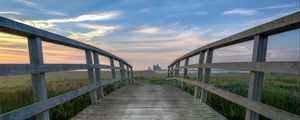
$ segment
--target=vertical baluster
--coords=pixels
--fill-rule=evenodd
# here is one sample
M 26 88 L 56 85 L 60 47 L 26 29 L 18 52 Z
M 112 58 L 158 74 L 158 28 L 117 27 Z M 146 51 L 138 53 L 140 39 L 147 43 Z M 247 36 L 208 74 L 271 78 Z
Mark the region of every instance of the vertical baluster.
M 94 75 L 93 68 L 88 67 L 90 68 L 88 68 L 88 77 L 90 84 L 95 84 L 96 82 L 94 78 Z M 91 50 L 87 50 L 85 51 L 86 53 L 86 61 L 87 65 L 90 66 L 93 64 L 92 59 Z M 95 104 L 97 101 L 97 97 L 96 90 L 94 90 L 90 92 L 91 100 L 92 104 Z
M 250 80 L 248 92 L 248 99 L 251 99 L 257 101 L 261 101 L 262 94 L 263 90 L 263 84 L 264 74 L 263 72 L 259 72 L 251 71 L 250 74 Z M 267 45 L 267 36 L 257 35 L 254 39 L 254 44 L 252 56 L 252 62 L 265 62 L 266 57 Z M 245 120 L 258 120 L 259 118 L 259 114 L 249 110 L 246 110 L 246 113 Z
M 167 77 L 167 78 L 171 78 L 170 77 L 170 66 L 168 66 Z M 168 82 L 169 85 L 171 85 L 171 80 L 169 79 Z
M 180 61 L 177 61 L 176 66 L 177 70 L 176 68 L 175 76 L 178 77 L 179 77 L 180 69 L 179 70 L 180 65 Z M 176 80 L 176 86 L 179 87 L 179 82 L 180 81 Z
M 115 68 L 114 61 L 114 60 L 111 56 L 110 58 L 110 64 L 112 68 L 111 70 L 112 78 L 112 79 L 116 79 L 116 74 L 115 70 L 114 66 Z M 118 88 L 118 84 L 116 83 L 119 81 L 115 81 L 114 83 L 113 81 L 113 86 L 115 92 Z
M 170 77 L 174 77 L 173 74 L 173 63 L 170 67 Z M 173 79 L 170 79 L 170 84 L 173 85 Z
M 125 65 L 127 66 L 127 71 L 128 83 L 131 84 L 132 84 L 130 74 L 130 70 L 129 65 Z
M 120 61 L 119 60 L 119 65 L 121 69 L 120 68 L 120 73 L 122 85 L 125 85 L 124 80 L 124 66 L 122 62 Z
M 184 68 L 184 78 L 188 78 L 188 68 Z M 183 91 L 187 91 L 186 83 L 184 82 L 182 82 L 182 89 Z M 188 56 L 185 60 L 185 65 L 186 67 L 189 63 L 189 58 Z
M 134 83 L 134 79 L 132 67 L 130 67 L 131 79 L 133 85 Z
M 205 68 L 204 81 L 202 81 L 206 84 L 209 84 L 210 75 L 211 73 L 211 69 L 209 68 Z M 212 63 L 213 51 L 212 49 L 208 49 L 207 51 L 206 58 L 206 63 Z M 201 102 L 206 103 L 207 99 L 207 96 L 208 92 L 206 90 L 202 89 L 201 98 Z
M 197 78 L 197 82 L 203 82 L 203 74 L 204 68 L 198 68 Z M 200 99 L 202 88 L 198 86 L 195 86 L 195 90 L 194 97 L 196 99 Z M 201 51 L 199 55 L 199 58 L 198 63 L 200 64 L 204 64 L 205 52 L 203 51 Z
M 104 96 L 102 83 L 101 78 L 101 73 L 100 68 L 99 68 L 95 66 L 95 75 L 96 83 L 100 85 L 98 89 L 97 88 L 97 92 L 98 98 L 101 98 L 101 100 Z M 99 67 L 100 63 L 99 58 L 99 53 L 95 51 L 93 51 L 94 65 L 98 65 Z
M 38 102 L 43 101 L 48 99 L 47 96 L 47 89 L 45 77 L 45 73 L 34 73 L 36 74 L 31 74 L 32 81 L 32 85 L 34 102 Z M 29 56 L 30 60 L 30 64 L 35 65 L 42 65 L 44 64 L 43 59 L 42 45 L 42 41 L 41 38 L 37 37 L 30 37 L 32 38 L 28 38 Z M 49 111 L 45 111 L 36 115 L 36 119 L 39 120 L 48 120 L 50 119 L 49 115 Z

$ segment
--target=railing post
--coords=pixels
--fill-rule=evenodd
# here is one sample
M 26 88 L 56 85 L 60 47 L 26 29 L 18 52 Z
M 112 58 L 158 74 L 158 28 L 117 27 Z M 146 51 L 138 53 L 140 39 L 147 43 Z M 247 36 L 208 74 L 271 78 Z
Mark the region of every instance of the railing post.
M 263 91 L 263 86 L 264 72 L 259 72 L 251 71 L 250 74 L 250 80 L 248 92 L 248 99 L 250 99 L 256 101 L 261 101 L 261 99 Z M 252 57 L 252 62 L 265 62 L 266 57 L 267 45 L 267 36 L 258 35 L 254 37 L 254 43 Z M 259 118 L 259 114 L 249 110 L 246 110 L 246 113 L 245 120 L 258 120 Z
M 98 98 L 101 98 L 101 100 L 104 96 L 102 83 L 101 78 L 101 73 L 100 68 L 96 66 L 95 67 L 95 75 L 96 83 L 100 85 L 98 89 L 97 88 L 97 92 Z M 99 53 L 95 51 L 93 51 L 94 65 L 98 65 L 99 66 L 100 64 L 99 57 Z
M 38 73 L 34 74 L 31 74 L 32 81 L 32 85 L 34 102 L 38 102 L 43 101 L 48 99 L 47 94 L 47 89 L 45 77 L 45 73 Z M 40 37 L 31 37 L 33 38 L 28 38 L 28 41 L 30 64 L 35 65 L 40 65 L 44 64 L 43 59 L 42 45 L 42 41 Z M 50 119 L 49 115 L 49 111 L 47 110 L 36 115 L 36 119 L 39 120 L 48 120 Z
M 124 82 L 124 77 L 125 79 L 124 72 L 124 66 L 122 62 L 120 61 L 119 60 L 119 65 L 121 69 L 120 70 L 121 79 L 122 85 L 126 85 Z
M 110 64 L 112 68 L 111 70 L 112 78 L 112 79 L 116 79 L 116 74 L 115 70 L 114 66 L 115 68 L 114 61 L 114 60 L 111 56 L 110 58 Z M 118 84 L 116 83 L 119 81 L 115 81 L 114 83 L 113 81 L 113 86 L 115 92 L 118 88 Z
M 88 77 L 90 84 L 95 84 L 96 82 L 94 78 L 94 75 L 93 68 L 88 68 Z M 90 66 L 94 63 L 92 61 L 91 50 L 85 50 L 86 56 L 86 62 L 88 66 Z M 91 100 L 92 104 L 95 104 L 97 101 L 97 97 L 96 90 L 94 90 L 90 92 Z
M 201 95 L 202 88 L 198 86 L 195 86 L 194 98 L 196 99 L 200 99 Z M 197 82 L 202 82 L 203 80 L 203 72 L 204 68 L 198 68 L 197 78 Z M 199 54 L 199 58 L 198 63 L 200 64 L 204 64 L 205 52 L 203 51 L 202 50 Z
M 188 68 L 184 68 L 184 78 L 188 78 Z M 183 91 L 187 91 L 186 83 L 184 82 L 182 82 L 182 89 Z M 186 67 L 189 63 L 189 58 L 188 56 L 185 60 L 185 65 Z
M 175 73 L 175 77 L 179 77 L 179 73 L 180 69 L 179 70 L 180 62 L 181 61 L 177 61 L 176 64 L 175 69 L 176 67 Z M 178 87 L 178 80 L 175 81 L 176 87 Z
M 129 66 L 127 64 L 126 66 L 127 70 L 126 68 L 127 72 L 126 70 L 127 75 L 127 79 L 129 80 L 127 80 L 129 85 L 132 84 L 131 81 L 130 77 L 130 73 Z
M 136 83 L 134 82 L 133 71 L 132 67 L 130 67 L 131 78 L 132 84 Z
M 209 84 L 210 75 L 211 73 L 211 69 L 209 68 L 205 68 L 204 81 L 202 81 L 206 84 Z M 213 49 L 209 49 L 207 50 L 206 59 L 206 63 L 212 63 L 213 51 Z M 207 100 L 207 96 L 208 92 L 206 90 L 202 89 L 201 98 L 201 102 L 206 103 Z
M 168 66 L 167 78 L 170 78 L 170 66 Z M 171 85 L 171 80 L 168 80 L 168 84 Z

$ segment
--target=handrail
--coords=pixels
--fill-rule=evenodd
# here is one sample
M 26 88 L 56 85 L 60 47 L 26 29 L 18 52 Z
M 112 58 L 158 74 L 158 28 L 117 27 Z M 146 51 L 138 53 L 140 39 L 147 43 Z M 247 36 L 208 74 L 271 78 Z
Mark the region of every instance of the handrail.
M 108 52 L 93 46 L 68 38 L 49 32 L 41 29 L 37 28 L 24 24 L 20 23 L 10 19 L 5 18 L 0 16 L 0 31 L 3 32 L 9 33 L 26 37 L 30 37 L 34 36 L 39 37 L 44 41 L 45 41 L 58 44 L 76 48 L 82 49 L 86 50 L 87 49 L 99 52 L 102 55 L 108 57 L 112 57 L 119 61 L 123 62 L 131 67 L 133 67 L 124 60 L 119 57 L 112 54 Z
M 178 58 L 172 62 L 169 66 L 174 65 L 176 61 L 179 61 L 192 56 L 199 54 L 199 52 L 204 51 L 210 49 L 214 49 L 223 47 L 252 40 L 255 36 L 259 34 L 262 35 L 266 35 L 266 36 L 284 32 L 299 28 L 300 26 L 300 11 L 299 11 L 292 14 L 278 19 L 264 24 L 258 26 L 244 31 L 230 36 L 217 41 L 201 47 L 190 52 Z
M 103 50 L 93 46 L 77 41 L 49 32 L 33 27 L 23 24 L 0 16 L 0 32 L 3 32 L 23 36 L 28 38 L 28 44 L 29 52 L 30 64 L 0 64 L 0 76 L 5 76 L 27 74 L 31 74 L 33 87 L 33 95 L 35 103 L 0 115 L 0 120 L 19 120 L 28 118 L 35 115 L 37 120 L 48 120 L 50 119 L 48 110 L 56 106 L 89 92 L 91 96 L 92 105 L 94 104 L 100 99 L 104 96 L 103 91 L 103 86 L 111 84 L 114 85 L 115 90 L 117 90 L 117 82 L 121 81 L 125 85 L 134 83 L 133 76 L 132 66 L 127 62 L 121 58 Z M 80 70 L 82 69 L 87 69 L 88 77 L 90 84 L 81 88 L 74 90 L 52 98 L 48 98 L 47 93 L 45 77 L 45 72 L 54 72 L 74 70 Z M 85 50 L 86 60 L 86 64 L 44 64 L 43 58 L 42 45 L 42 41 L 50 42 L 56 44 L 62 45 L 79 49 Z M 102 80 L 101 78 L 100 69 L 111 69 L 112 74 L 115 75 L 111 79 L 107 80 Z M 109 58 L 111 62 L 111 65 L 102 65 L 99 60 L 99 55 L 101 55 Z M 115 74 L 117 69 L 120 70 L 121 76 L 120 78 L 116 78 Z M 114 60 L 119 61 L 120 67 L 114 67 Z
M 259 120 L 259 114 L 263 115 L 266 117 L 277 120 L 284 119 L 299 120 L 300 116 L 278 109 L 260 102 L 262 97 L 263 88 L 264 72 L 271 72 L 293 74 L 300 75 L 300 61 L 288 61 L 266 62 L 266 57 L 268 36 L 300 28 L 300 11 L 294 13 L 278 19 L 258 26 L 247 30 L 222 39 L 220 40 L 201 47 L 186 54 L 178 58 L 171 63 L 168 67 L 168 79 L 172 84 L 178 85 L 178 81 L 182 81 L 182 88 L 185 89 L 185 83 L 196 85 L 194 95 L 195 99 L 200 99 L 200 101 L 205 103 L 207 99 L 207 92 L 212 93 L 242 106 L 246 108 L 245 120 Z M 222 69 L 250 71 L 250 81 L 248 91 L 248 97 L 243 97 L 231 92 L 220 89 L 209 85 L 209 83 L 211 72 L 211 68 L 215 68 Z M 213 51 L 216 49 L 240 43 L 251 40 L 255 41 L 253 45 L 252 62 L 230 62 L 212 63 L 213 55 Z M 196 81 L 189 80 L 187 76 L 187 70 L 190 68 L 195 68 L 198 70 L 197 77 Z M 197 55 L 199 55 L 198 64 L 188 64 L 190 58 Z M 184 68 L 184 77 L 182 78 L 179 77 L 179 71 Z M 180 66 L 180 62 L 185 59 L 185 65 Z

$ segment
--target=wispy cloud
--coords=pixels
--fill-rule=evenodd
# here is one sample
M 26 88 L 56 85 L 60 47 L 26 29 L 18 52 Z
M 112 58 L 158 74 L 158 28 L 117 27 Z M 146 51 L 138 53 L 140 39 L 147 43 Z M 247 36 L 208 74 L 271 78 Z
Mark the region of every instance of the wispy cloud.
M 250 8 L 236 8 L 231 10 L 225 11 L 222 13 L 225 15 L 240 15 L 245 16 L 256 15 L 259 11 L 260 10 L 265 10 L 278 9 L 282 8 L 295 7 L 297 6 L 297 3 L 290 3 L 286 4 L 276 5 L 264 7 L 254 8 L 248 9 Z
M 194 9 L 197 9 L 203 6 L 204 5 L 196 1 L 179 1 L 181 2 L 170 1 L 168 5 L 165 7 L 163 8 L 170 11 L 182 11 Z
M 46 9 L 42 7 L 43 6 L 39 4 L 31 1 L 25 0 L 14 0 L 14 1 L 22 4 L 28 7 L 40 10 L 43 13 L 50 15 L 64 16 L 68 14 L 61 12 L 53 10 Z
M 139 28 L 138 30 L 134 31 L 135 33 L 148 34 L 152 34 L 160 32 L 160 28 L 156 27 L 144 27 L 146 26 Z
M 120 11 L 109 11 L 111 12 L 106 12 L 90 14 L 81 15 L 76 17 L 70 18 L 55 19 L 39 20 L 31 20 L 19 21 L 39 28 L 50 28 L 55 26 L 57 22 L 58 23 L 76 22 L 89 21 L 106 20 L 111 19 L 117 17 L 120 13 Z
M 21 12 L 11 11 L 1 11 L 0 14 L 9 14 L 18 15 L 23 14 Z
M 293 7 L 297 7 L 297 3 L 289 3 L 288 4 L 284 4 L 278 5 L 264 7 L 258 8 L 255 9 L 262 10 L 275 9 L 284 8 Z
M 290 14 L 299 11 L 297 10 L 294 11 L 291 11 L 278 14 L 273 16 L 262 18 L 250 20 L 247 24 L 242 25 L 242 27 L 247 28 L 249 28 L 265 23 L 279 18 Z
M 235 8 L 237 9 L 234 9 L 223 12 L 224 15 L 253 15 L 257 14 L 258 11 L 254 9 L 239 8 Z
M 120 27 L 118 26 L 105 26 L 90 24 L 79 24 L 78 26 L 83 28 L 92 29 L 91 31 L 85 33 L 81 33 L 77 32 L 71 33 L 72 34 L 68 37 L 79 40 L 91 40 L 92 38 L 105 36 L 109 34 L 114 33 L 112 32 L 118 29 L 120 29 Z
M 155 64 L 159 64 L 164 66 L 177 57 L 189 51 L 199 47 L 213 41 L 203 38 L 203 35 L 210 31 L 210 29 L 201 29 L 200 27 L 193 25 L 184 25 L 179 22 L 174 22 L 176 23 L 153 26 L 161 31 L 153 33 L 149 36 L 142 34 L 133 34 L 126 39 L 111 41 L 103 41 L 96 43 L 92 43 L 92 44 L 114 53 L 130 61 L 128 62 L 134 61 L 133 64 L 136 68 L 140 69 L 147 68 L 147 65 Z M 160 57 L 162 59 L 156 59 Z M 144 56 L 147 55 L 147 57 Z

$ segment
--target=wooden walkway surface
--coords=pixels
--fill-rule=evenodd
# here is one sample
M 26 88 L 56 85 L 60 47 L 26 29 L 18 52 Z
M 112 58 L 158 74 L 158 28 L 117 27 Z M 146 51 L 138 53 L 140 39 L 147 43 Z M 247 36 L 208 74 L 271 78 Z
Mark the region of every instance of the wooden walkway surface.
M 137 85 L 130 85 L 126 87 L 122 88 L 115 92 L 107 96 L 97 104 L 92 105 L 82 111 L 70 120 L 225 120 L 225 118 L 217 112 L 207 105 L 194 100 L 193 96 L 190 95 L 173 86 L 144 84 Z

